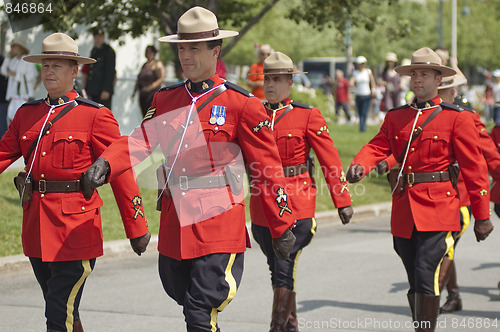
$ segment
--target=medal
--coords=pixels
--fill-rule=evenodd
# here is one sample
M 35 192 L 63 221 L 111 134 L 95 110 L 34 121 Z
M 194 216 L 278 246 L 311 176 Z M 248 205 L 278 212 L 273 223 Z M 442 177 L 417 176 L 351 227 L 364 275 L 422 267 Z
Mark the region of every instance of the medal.
M 225 117 L 219 117 L 216 122 L 218 124 L 216 125 L 222 126 L 225 122 Z
M 217 120 L 215 116 L 212 116 L 211 118 L 210 116 L 209 123 L 212 125 L 216 124 Z
M 225 123 L 226 110 L 226 107 L 222 106 L 218 106 L 219 110 L 218 114 L 217 123 L 220 127 L 221 126 Z

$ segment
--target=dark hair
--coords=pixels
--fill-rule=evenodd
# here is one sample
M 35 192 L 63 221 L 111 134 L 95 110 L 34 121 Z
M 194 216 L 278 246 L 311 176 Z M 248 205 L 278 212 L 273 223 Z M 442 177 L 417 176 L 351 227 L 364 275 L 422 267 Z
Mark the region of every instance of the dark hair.
M 215 40 L 207 41 L 207 45 L 208 49 L 212 49 L 216 47 L 217 46 L 221 46 L 222 44 L 223 39 L 222 41 L 222 39 L 219 39 Z
M 148 49 L 151 51 L 155 54 L 158 52 L 156 48 L 154 48 L 156 47 L 152 45 L 148 45 L 146 48 L 146 52 Z
M 105 34 L 103 29 L 99 27 L 96 27 L 92 30 L 93 36 L 98 35 L 103 35 Z

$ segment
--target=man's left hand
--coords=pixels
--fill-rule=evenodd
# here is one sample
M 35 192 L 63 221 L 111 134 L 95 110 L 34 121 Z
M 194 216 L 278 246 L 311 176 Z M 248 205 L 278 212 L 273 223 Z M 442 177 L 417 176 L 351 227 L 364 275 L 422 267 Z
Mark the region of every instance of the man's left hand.
M 90 188 L 95 189 L 100 186 L 101 186 L 105 183 L 107 178 L 110 171 L 110 167 L 108 161 L 100 156 L 89 168 L 85 173 L 85 179 L 87 183 Z
M 352 206 L 345 206 L 347 207 L 342 207 L 338 209 L 338 213 L 341 220 L 344 225 L 349 223 L 351 219 L 353 214 L 353 210 Z
M 135 253 L 139 256 L 146 251 L 147 246 L 150 240 L 151 236 L 150 232 L 149 231 L 144 235 L 136 238 L 130 239 L 130 243 L 132 248 Z
M 490 219 L 485 219 L 487 220 L 476 220 L 474 226 L 474 231 L 476 238 L 477 242 L 479 242 L 486 239 L 491 232 L 492 232 L 494 227 Z
M 296 240 L 295 236 L 291 230 L 287 228 L 280 238 L 272 238 L 272 245 L 274 252 L 278 259 L 283 260 L 289 258 L 290 252 L 294 245 Z

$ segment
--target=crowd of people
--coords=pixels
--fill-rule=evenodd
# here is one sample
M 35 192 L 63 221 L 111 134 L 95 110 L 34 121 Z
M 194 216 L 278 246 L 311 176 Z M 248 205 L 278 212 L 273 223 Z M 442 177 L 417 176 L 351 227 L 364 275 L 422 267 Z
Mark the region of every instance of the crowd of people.
M 28 99 L 18 106 L 0 142 L 0 173 L 21 157 L 27 167 L 14 179 L 23 205 L 23 248 L 44 296 L 47 331 L 84 331 L 79 306 L 85 284 L 103 250 L 100 208 L 103 204 L 96 189 L 110 182 L 133 251 L 139 256 L 146 250 L 151 236 L 132 168 L 160 147 L 165 159 L 156 172 L 158 183 L 157 209 L 161 211 L 158 241 L 158 274 L 166 294 L 183 308 L 187 331 L 219 331 L 218 316 L 235 296 L 243 274 L 244 254 L 250 243 L 245 221 L 243 181 L 248 175 L 250 190 L 251 233 L 264 255 L 270 271 L 273 296 L 269 331 L 298 331 L 296 280 L 298 257 L 316 234 L 314 152 L 343 225 L 349 223 L 354 214 L 348 185 L 359 181 L 373 170 L 381 174 L 388 172 L 392 193 L 391 229 L 395 253 L 400 257 L 408 278 L 408 305 L 418 331 L 434 331 L 438 314 L 462 310 L 454 262 L 455 248 L 472 215 L 475 219 L 473 228 L 477 241 L 485 240 L 493 230 L 489 212 L 490 198 L 495 204 L 495 211 L 500 215 L 500 191 L 495 184 L 490 194 L 489 173 L 496 183 L 500 180 L 499 125 L 489 135 L 478 114 L 455 97 L 458 87 L 467 83 L 456 59 L 448 59 L 445 52 L 424 47 L 415 51 L 407 63 L 398 66 L 397 54 L 389 52 L 378 84 L 365 56 L 358 56 L 352 76 L 348 79 L 340 69 L 335 72 L 335 86 L 330 86 L 337 112 L 341 109 L 351 123 L 350 94 L 354 96 L 361 131 L 365 131 L 372 99 L 379 100 L 378 109 L 385 114 L 379 131 L 357 154 L 345 172 L 321 109 L 290 98 L 295 79 L 303 86 L 310 84 L 289 56 L 264 44 L 257 49 L 258 62 L 251 66 L 247 81 L 252 93 L 223 78 L 227 70 L 219 60 L 223 40 L 238 35 L 236 31 L 220 29 L 215 15 L 204 7 L 191 7 L 178 20 L 177 33 L 159 38 L 162 43 L 176 44 L 185 81 L 161 88 L 166 73 L 153 45 L 146 48 L 147 61 L 139 72 L 133 95 L 139 92 L 143 121 L 129 136 L 120 136 L 117 122 L 110 108 L 116 79 L 115 52 L 106 42 L 103 29 L 94 29 L 94 47 L 89 58 L 79 55 L 77 43 L 65 33 L 53 33 L 43 40 L 40 54 L 31 55 L 19 40 L 12 43 L 13 50 L 1 71 L 8 75 L 6 101 L 11 100 L 11 78 L 24 81 L 29 69 L 19 69 L 33 64 L 33 82 L 37 80 L 35 63 L 40 65 L 40 78 L 48 97 L 31 101 L 28 84 L 16 92 Z M 493 71 L 491 117 L 500 119 L 500 72 Z M 80 96 L 73 84 L 82 67 L 84 78 Z M 448 299 L 440 310 L 440 292 L 447 287 Z M 17 60 L 17 71 L 9 65 Z M 409 98 L 406 89 L 414 94 Z

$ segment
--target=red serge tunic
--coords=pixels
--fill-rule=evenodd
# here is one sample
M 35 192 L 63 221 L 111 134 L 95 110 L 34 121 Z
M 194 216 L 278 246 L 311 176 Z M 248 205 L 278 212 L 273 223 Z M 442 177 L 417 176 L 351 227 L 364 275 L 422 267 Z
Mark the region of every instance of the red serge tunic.
M 489 219 L 489 199 L 487 166 L 481 153 L 477 130 L 470 115 L 455 106 L 442 103 L 443 110 L 423 128 L 422 132 L 411 146 L 404 168 L 404 173 L 412 173 L 446 171 L 449 165 L 458 160 L 463 177 L 471 198 L 472 212 L 476 220 Z M 419 231 L 459 231 L 459 196 L 449 180 L 445 182 L 419 183 L 409 188 L 407 184 L 403 193 L 393 193 L 391 224 L 392 235 L 410 239 L 414 226 Z M 409 140 L 414 120 L 418 110 L 406 105 L 388 112 L 379 132 L 373 139 L 360 150 L 351 164 L 359 164 L 363 166 L 366 174 L 382 160 L 391 154 L 399 156 Z M 431 108 L 422 109 L 416 126 L 420 126 L 433 111 L 435 106 L 441 103 L 441 98 L 437 97 L 425 103 Z
M 248 236 L 245 225 L 244 194 L 233 194 L 229 187 L 187 189 L 170 180 L 183 176 L 192 177 L 218 176 L 224 173 L 227 165 L 243 163 L 243 159 L 252 165 L 252 177 L 260 180 L 259 189 L 276 199 L 263 202 L 263 209 L 270 226 L 273 237 L 280 237 L 284 231 L 295 223 L 290 212 L 283 209 L 283 198 L 278 189 L 284 187 L 283 171 L 274 139 L 269 125 L 270 121 L 260 101 L 245 90 L 224 81 L 216 75 L 209 80 L 196 83 L 188 82 L 163 89 L 156 93 L 151 107 L 140 126 L 134 130 L 130 137 L 123 137 L 110 147 L 102 156 L 111 164 L 111 180 L 118 174 L 145 159 L 159 145 L 169 166 L 174 167 L 168 184 L 173 197 L 169 198 L 163 195 L 158 247 L 161 254 L 178 260 L 195 258 L 213 253 L 242 252 L 246 250 Z M 195 107 L 200 107 L 209 97 L 212 90 L 222 84 L 229 88 L 210 101 L 186 127 L 185 135 L 176 140 L 172 139 L 177 131 L 185 125 L 191 108 L 192 98 L 187 90 L 200 92 L 189 92 L 198 99 Z M 173 140 L 171 150 L 166 151 Z
M 99 209 L 103 203 L 96 191 L 88 202 L 81 192 L 59 193 L 43 193 L 34 190 L 32 201 L 23 203 L 23 222 L 22 239 L 25 256 L 41 258 L 45 262 L 78 260 L 95 258 L 103 254 L 101 216 Z M 34 159 L 32 174 L 34 180 L 59 181 L 77 180 L 112 142 L 120 137 L 118 124 L 110 110 L 92 101 L 79 99 L 79 104 L 58 120 L 40 140 L 38 147 L 31 155 L 26 167 L 28 171 Z M 23 105 L 17 112 L 6 133 L 0 141 L 0 171 L 4 171 L 8 166 L 20 157 L 26 157 L 29 148 L 40 132 L 51 107 L 43 100 L 37 100 Z M 111 183 L 128 238 L 140 237 L 148 231 L 138 187 L 135 181 L 133 171 L 128 171 Z M 72 91 L 59 99 L 61 104 L 75 99 L 79 94 Z M 47 120 L 51 121 L 64 108 L 66 104 L 54 108 Z M 53 105 L 58 105 L 56 101 L 47 101 Z
M 493 177 L 494 181 L 491 186 L 491 193 L 490 200 L 496 204 L 500 204 L 500 178 L 497 178 Z M 490 136 L 492 139 L 498 152 L 500 152 L 500 126 L 496 125 L 497 126 L 494 126 L 490 134 Z
M 288 98 L 280 104 L 280 108 L 273 117 L 277 120 L 285 111 L 287 105 L 291 104 L 292 109 L 274 124 L 273 132 L 275 137 L 283 166 L 304 164 L 312 148 L 316 154 L 325 178 L 328 188 L 321 188 L 329 191 L 334 203 L 337 208 L 348 206 L 352 204 L 339 154 L 330 136 L 326 122 L 318 108 L 295 102 Z M 314 217 L 315 212 L 317 187 L 307 171 L 301 174 L 286 178 L 286 192 L 291 198 L 294 216 L 297 220 Z M 261 226 L 267 226 L 260 199 L 257 194 L 251 194 L 250 207 L 252 222 Z M 268 115 L 272 118 L 274 112 L 267 108 Z M 264 197 L 270 201 L 273 197 Z

